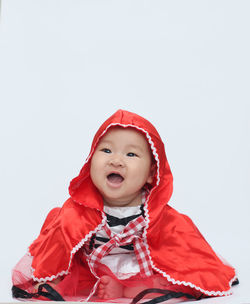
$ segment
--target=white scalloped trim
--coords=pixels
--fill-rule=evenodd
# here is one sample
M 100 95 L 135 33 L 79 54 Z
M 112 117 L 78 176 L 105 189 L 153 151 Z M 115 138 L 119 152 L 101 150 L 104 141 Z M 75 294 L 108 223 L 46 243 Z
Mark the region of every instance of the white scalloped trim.
M 197 286 L 190 282 L 188 282 L 176 280 L 170 277 L 171 276 L 167 274 L 156 267 L 153 263 L 150 256 L 151 264 L 152 262 L 152 267 L 158 272 L 162 274 L 167 280 L 173 284 L 188 286 L 202 292 L 203 293 L 210 296 L 227 296 L 232 294 L 231 287 L 232 283 L 234 282 L 237 277 L 236 276 L 228 283 L 229 289 L 226 291 L 213 291 L 205 290 Z
M 102 222 L 92 231 L 89 232 L 71 251 L 69 264 L 67 270 L 64 270 L 56 274 L 49 277 L 41 278 L 40 279 L 34 276 L 33 272 L 36 270 L 31 267 L 32 275 L 33 280 L 38 282 L 42 282 L 51 281 L 59 277 L 60 276 L 66 275 L 70 272 L 69 271 L 71 265 L 72 259 L 74 255 L 84 244 L 89 238 L 105 225 L 106 220 L 104 216 L 103 217 Z M 30 252 L 28 250 L 28 254 L 31 256 Z

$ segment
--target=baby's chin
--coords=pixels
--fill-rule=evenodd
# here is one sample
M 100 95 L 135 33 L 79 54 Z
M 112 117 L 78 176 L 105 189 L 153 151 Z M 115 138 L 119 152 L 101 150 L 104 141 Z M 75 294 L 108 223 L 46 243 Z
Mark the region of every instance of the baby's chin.
M 141 200 L 141 194 L 140 197 L 137 197 L 133 199 L 128 200 L 110 199 L 104 198 L 104 204 L 105 206 L 114 207 L 130 207 L 137 206 L 141 205 L 142 201 Z

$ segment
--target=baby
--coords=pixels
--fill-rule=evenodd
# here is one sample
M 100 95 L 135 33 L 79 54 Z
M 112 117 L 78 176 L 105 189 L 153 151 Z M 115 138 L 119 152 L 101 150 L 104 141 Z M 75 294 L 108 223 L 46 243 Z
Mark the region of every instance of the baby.
M 104 209 L 110 220 L 108 223 L 111 229 L 116 233 L 121 232 L 122 225 L 111 224 L 112 220 L 112 216 L 117 215 L 124 219 L 127 218 L 138 218 L 141 214 L 141 210 L 143 191 L 146 191 L 145 187 L 152 184 L 155 170 L 155 164 L 152 160 L 152 154 L 148 143 L 145 138 L 140 132 L 133 128 L 112 127 L 99 142 L 97 147 L 91 159 L 90 174 L 92 181 L 103 197 Z M 129 273 L 135 275 L 140 272 L 136 259 L 135 252 L 124 249 L 119 251 L 115 250 L 109 251 L 109 256 L 101 261 L 106 263 L 116 274 L 116 276 L 127 277 Z M 133 297 L 140 291 L 147 288 L 143 281 L 138 278 L 136 286 L 132 289 L 131 287 L 125 287 L 118 281 L 107 275 L 103 275 L 100 279 L 98 291 L 98 297 L 106 299 L 123 297 Z M 165 279 L 155 278 L 151 287 L 162 287 Z M 142 235 L 142 230 L 137 232 Z M 149 269 L 151 265 L 147 265 Z
M 94 138 L 89 156 L 78 176 L 71 181 L 69 189 L 70 197 L 61 208 L 55 208 L 48 214 L 39 236 L 31 245 L 28 252 L 13 270 L 13 296 L 17 298 L 30 297 L 46 300 L 46 295 L 62 297 L 67 300 L 85 300 L 127 298 L 134 298 L 139 292 L 143 296 L 147 291 L 162 292 L 168 296 L 164 300 L 181 295 L 194 298 L 229 295 L 233 284 L 237 282 L 234 269 L 218 257 L 189 218 L 179 213 L 167 204 L 172 194 L 173 178 L 165 153 L 164 145 L 158 133 L 151 123 L 134 113 L 119 110 L 108 119 L 99 129 Z

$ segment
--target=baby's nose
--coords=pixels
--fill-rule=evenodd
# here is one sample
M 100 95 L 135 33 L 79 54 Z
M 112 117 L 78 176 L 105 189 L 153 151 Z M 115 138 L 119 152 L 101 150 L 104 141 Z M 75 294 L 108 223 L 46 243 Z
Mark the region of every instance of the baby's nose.
M 110 161 L 110 165 L 112 165 L 116 167 L 122 167 L 124 166 L 124 162 L 121 157 L 117 156 L 113 157 Z

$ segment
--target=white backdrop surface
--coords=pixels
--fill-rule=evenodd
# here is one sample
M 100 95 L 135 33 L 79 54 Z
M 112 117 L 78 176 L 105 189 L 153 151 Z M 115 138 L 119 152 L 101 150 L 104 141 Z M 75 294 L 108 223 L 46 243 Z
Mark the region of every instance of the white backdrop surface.
M 0 52 L 0 154 L 1 215 L 0 222 L 1 246 L 0 273 L 0 301 L 11 301 L 11 269 L 26 251 L 28 246 L 36 237 L 48 211 L 55 206 L 60 206 L 68 197 L 67 189 L 71 179 L 77 175 L 88 153 L 93 135 L 101 123 L 119 108 L 135 112 L 150 120 L 157 128 L 165 142 L 167 155 L 174 177 L 174 193 L 170 203 L 174 208 L 190 216 L 213 247 L 237 269 L 240 285 L 234 289 L 234 295 L 226 298 L 203 300 L 204 303 L 250 303 L 250 261 L 250 220 L 250 139 L 250 93 L 249 88 L 250 78 L 249 1 L 212 0 L 208 1 L 176 1 L 44 0 L 3 0 L 1 11 Z

